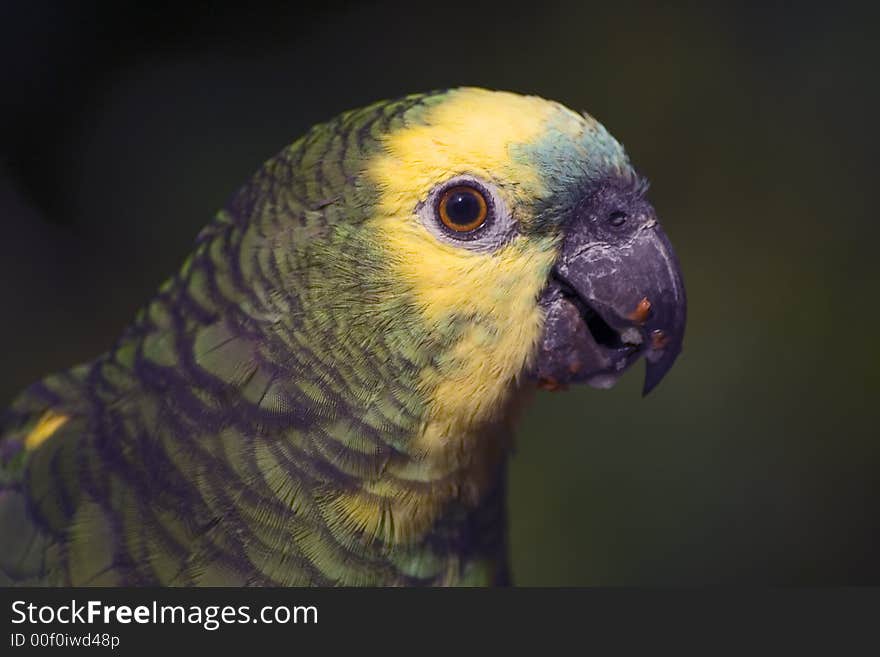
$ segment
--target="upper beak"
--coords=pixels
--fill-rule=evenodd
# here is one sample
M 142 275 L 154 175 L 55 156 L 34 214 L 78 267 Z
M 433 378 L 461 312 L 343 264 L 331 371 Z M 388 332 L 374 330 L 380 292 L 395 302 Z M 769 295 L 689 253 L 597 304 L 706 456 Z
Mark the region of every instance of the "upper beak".
M 545 326 L 536 369 L 539 379 L 552 385 L 582 380 L 596 387 L 610 387 L 630 365 L 643 355 L 647 359 L 643 394 L 650 392 L 671 368 L 682 348 L 686 317 L 686 297 L 679 264 L 667 237 L 650 209 L 626 239 L 610 240 L 596 239 L 595 231 L 584 225 L 571 226 L 565 238 L 561 253 L 541 302 L 545 310 Z

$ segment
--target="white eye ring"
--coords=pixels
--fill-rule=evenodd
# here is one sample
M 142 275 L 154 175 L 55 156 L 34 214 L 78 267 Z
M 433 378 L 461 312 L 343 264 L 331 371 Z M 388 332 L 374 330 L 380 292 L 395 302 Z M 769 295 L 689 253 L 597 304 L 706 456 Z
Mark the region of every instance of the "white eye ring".
M 516 231 L 516 223 L 512 216 L 508 205 L 496 186 L 472 175 L 463 174 L 453 177 L 434 187 L 424 201 L 420 202 L 416 208 L 416 215 L 427 230 L 440 241 L 473 251 L 484 252 L 496 251 L 513 237 Z M 440 200 L 445 193 L 455 187 L 470 187 L 481 193 L 488 207 L 486 219 L 482 225 L 471 231 L 457 232 L 447 227 L 440 218 L 438 208 Z

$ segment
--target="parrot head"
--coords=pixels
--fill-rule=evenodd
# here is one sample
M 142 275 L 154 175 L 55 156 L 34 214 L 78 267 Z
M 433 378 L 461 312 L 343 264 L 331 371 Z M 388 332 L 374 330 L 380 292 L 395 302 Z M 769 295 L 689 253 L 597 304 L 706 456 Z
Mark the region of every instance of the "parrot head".
M 548 389 L 580 381 L 599 388 L 609 387 L 640 357 L 646 358 L 645 395 L 659 383 L 681 351 L 686 312 L 685 292 L 677 259 L 650 203 L 645 198 L 647 183 L 635 173 L 619 143 L 593 118 L 539 98 L 465 87 L 428 98 L 399 126 L 380 138 L 378 153 L 368 160 L 366 174 L 377 188 L 376 216 L 368 223 L 378 230 L 398 279 L 410 292 L 414 306 L 435 334 L 455 336 L 436 366 L 440 371 L 434 399 L 456 397 L 496 400 L 498 390 L 511 379 L 531 380 Z
M 310 131 L 304 138 L 268 162 L 227 208 L 226 213 L 246 229 L 243 273 L 264 272 L 269 284 L 253 283 L 246 303 L 267 309 L 271 327 L 296 353 L 307 346 L 311 365 L 292 374 L 311 379 L 299 387 L 311 407 L 330 418 L 351 417 L 405 454 L 424 454 L 441 447 L 453 460 L 437 472 L 457 468 L 491 427 L 509 415 L 522 390 L 581 382 L 607 389 L 642 356 L 647 362 L 645 393 L 656 386 L 680 353 L 685 324 L 685 293 L 677 259 L 645 194 L 647 183 L 635 173 L 621 145 L 593 118 L 540 98 L 473 88 L 460 88 L 383 102 L 347 113 Z M 407 472 L 405 479 L 429 476 Z

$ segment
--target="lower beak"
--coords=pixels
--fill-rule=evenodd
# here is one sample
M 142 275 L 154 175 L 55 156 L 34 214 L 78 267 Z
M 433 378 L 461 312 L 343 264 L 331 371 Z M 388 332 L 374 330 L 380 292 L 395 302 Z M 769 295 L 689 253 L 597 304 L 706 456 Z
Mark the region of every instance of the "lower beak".
M 628 239 L 620 243 L 589 241 L 583 231 L 570 230 L 541 301 L 545 314 L 545 325 L 535 369 L 538 380 L 548 388 L 571 382 L 584 382 L 595 387 L 610 388 L 628 367 L 642 356 L 647 360 L 643 394 L 650 392 L 670 369 L 681 350 L 686 320 L 686 297 L 679 264 L 667 237 L 654 218 L 650 218 Z

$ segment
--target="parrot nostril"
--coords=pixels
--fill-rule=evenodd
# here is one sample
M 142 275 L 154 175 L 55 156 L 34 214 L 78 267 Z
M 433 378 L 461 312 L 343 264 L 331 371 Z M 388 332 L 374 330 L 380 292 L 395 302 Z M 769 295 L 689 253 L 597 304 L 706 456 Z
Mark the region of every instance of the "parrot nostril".
M 617 210 L 610 213 L 608 220 L 611 225 L 615 227 L 620 227 L 625 223 L 627 219 L 627 215 L 625 212 Z

